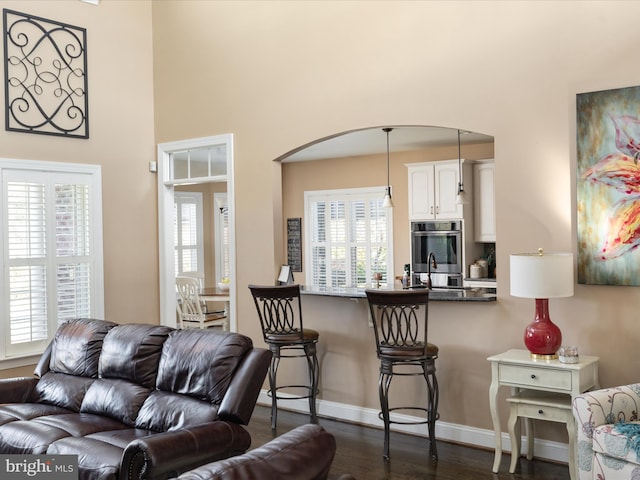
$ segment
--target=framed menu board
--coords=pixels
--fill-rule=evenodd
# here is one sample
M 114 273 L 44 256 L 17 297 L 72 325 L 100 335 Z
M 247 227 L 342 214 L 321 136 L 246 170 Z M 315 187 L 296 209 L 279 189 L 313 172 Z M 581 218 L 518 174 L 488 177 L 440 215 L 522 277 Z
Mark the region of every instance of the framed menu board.
M 288 264 L 293 272 L 302 272 L 302 256 L 301 233 L 301 218 L 289 218 L 287 221 L 287 242 Z

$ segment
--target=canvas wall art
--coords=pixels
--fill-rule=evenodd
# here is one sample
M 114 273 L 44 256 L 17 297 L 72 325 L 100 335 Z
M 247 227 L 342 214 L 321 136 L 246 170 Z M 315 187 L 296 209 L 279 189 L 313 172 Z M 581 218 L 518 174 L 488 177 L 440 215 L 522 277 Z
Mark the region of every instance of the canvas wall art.
M 577 95 L 577 198 L 578 284 L 640 286 L 640 191 L 640 87 L 630 87 L 582 94 Z

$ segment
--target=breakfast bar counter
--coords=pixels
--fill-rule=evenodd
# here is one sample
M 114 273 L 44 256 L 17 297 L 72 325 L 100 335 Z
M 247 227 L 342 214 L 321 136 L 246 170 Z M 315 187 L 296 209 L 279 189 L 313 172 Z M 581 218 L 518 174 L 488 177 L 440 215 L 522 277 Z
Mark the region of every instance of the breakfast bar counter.
M 443 288 L 435 287 L 429 293 L 429 301 L 436 301 L 463 302 L 495 302 L 497 296 L 494 289 L 484 288 Z M 301 286 L 301 293 L 307 295 L 327 296 L 332 297 L 352 298 L 356 299 L 361 298 L 366 298 L 365 289 L 361 288 L 327 287 L 317 287 Z

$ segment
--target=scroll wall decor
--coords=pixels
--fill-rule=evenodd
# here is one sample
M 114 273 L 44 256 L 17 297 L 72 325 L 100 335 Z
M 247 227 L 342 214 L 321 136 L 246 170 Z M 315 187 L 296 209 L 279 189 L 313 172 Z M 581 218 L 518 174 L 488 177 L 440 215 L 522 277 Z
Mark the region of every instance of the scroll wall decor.
M 640 286 L 640 200 L 640 86 L 577 94 L 577 214 L 578 258 L 578 283 L 587 284 Z
M 3 9 L 4 62 L 5 78 L 5 120 L 6 130 L 11 131 L 81 138 L 89 138 L 86 41 L 86 29 L 10 10 Z

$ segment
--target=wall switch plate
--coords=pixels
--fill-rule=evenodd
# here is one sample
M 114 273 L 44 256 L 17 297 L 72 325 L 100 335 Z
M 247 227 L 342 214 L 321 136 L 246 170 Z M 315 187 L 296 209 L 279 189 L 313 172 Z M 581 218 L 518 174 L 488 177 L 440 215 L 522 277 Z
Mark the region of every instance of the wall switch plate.
M 149 171 L 153 173 L 156 173 L 157 171 L 157 163 L 156 161 L 153 161 L 149 162 Z

